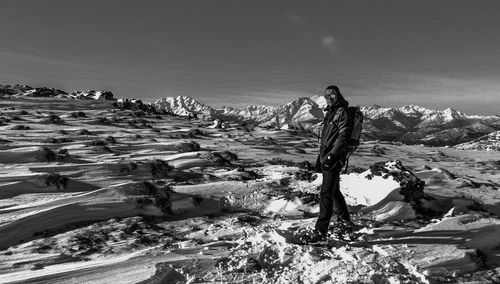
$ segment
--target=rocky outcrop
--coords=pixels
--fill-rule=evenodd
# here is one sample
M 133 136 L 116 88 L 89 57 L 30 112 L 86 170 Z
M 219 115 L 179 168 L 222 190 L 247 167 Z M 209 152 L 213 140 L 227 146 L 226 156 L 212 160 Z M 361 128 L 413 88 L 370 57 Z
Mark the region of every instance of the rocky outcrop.
M 15 96 L 38 97 L 55 97 L 61 95 L 67 95 L 67 92 L 57 89 L 53 88 L 41 87 L 34 88 L 26 85 L 13 85 L 15 86 L 7 85 L 0 85 L 0 96 L 8 97 L 12 96 L 17 97 Z
M 500 131 L 496 131 L 486 135 L 468 142 L 457 145 L 457 146 L 454 147 L 458 149 L 471 150 L 494 151 L 500 151 Z
M 88 90 L 86 91 L 77 91 L 73 92 L 68 95 L 64 95 L 59 97 L 66 98 L 78 99 L 109 100 L 114 100 L 114 96 L 112 92 L 103 90 L 96 91 L 94 90 Z

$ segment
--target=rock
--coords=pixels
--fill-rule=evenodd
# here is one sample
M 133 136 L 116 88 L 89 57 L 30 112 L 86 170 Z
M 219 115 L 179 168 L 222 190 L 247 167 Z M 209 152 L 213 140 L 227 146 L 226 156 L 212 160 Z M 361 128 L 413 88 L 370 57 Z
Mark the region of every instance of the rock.
M 73 92 L 67 96 L 67 97 L 75 99 L 84 99 L 103 100 L 114 100 L 114 95 L 109 91 L 99 90 L 101 91 L 90 90 L 86 90 L 88 91 L 79 91 Z

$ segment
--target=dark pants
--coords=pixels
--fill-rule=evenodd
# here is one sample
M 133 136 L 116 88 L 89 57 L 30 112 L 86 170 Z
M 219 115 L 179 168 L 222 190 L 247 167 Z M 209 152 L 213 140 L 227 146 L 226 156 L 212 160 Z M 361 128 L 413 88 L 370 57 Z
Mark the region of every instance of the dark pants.
M 340 170 L 328 171 L 323 171 L 323 181 L 320 193 L 320 198 L 319 202 L 320 208 L 320 214 L 316 223 L 315 227 L 321 234 L 326 234 L 328 230 L 330 220 L 333 214 L 333 207 L 335 206 L 336 211 L 336 215 L 340 218 L 344 220 L 350 220 L 348 209 L 344 198 L 340 190 Z

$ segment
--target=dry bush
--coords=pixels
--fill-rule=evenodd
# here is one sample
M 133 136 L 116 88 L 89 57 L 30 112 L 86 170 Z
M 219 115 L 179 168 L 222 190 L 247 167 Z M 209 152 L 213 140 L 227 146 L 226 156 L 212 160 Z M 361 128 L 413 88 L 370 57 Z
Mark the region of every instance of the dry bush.
M 316 175 L 317 174 L 313 174 L 311 171 L 307 171 L 301 170 L 294 173 L 294 177 L 296 180 L 307 181 L 312 181 L 315 179 Z
M 27 130 L 32 129 L 28 126 L 19 124 L 20 125 L 15 125 L 10 128 L 12 130 Z
M 114 122 L 105 117 L 96 117 L 95 123 L 101 125 L 112 125 L 113 123 Z
M 58 124 L 63 124 L 64 122 L 65 121 L 58 116 L 54 114 L 50 114 L 47 118 L 43 120 L 43 123 Z
M 13 121 L 21 121 L 25 120 L 16 115 L 14 115 L 9 118 Z
M 58 138 L 50 137 L 46 139 L 45 139 L 44 143 L 54 143 L 52 144 L 63 143 L 72 142 L 74 141 L 70 138 L 65 138 L 67 137 Z
M 75 118 L 81 118 L 86 117 L 86 114 L 84 112 L 80 111 L 76 112 L 72 112 L 70 115 L 70 117 Z
M 309 170 L 313 170 L 315 168 L 314 167 L 311 163 L 307 161 L 299 162 L 299 163 L 288 160 L 286 160 L 276 157 L 266 161 L 268 164 L 273 165 L 283 165 L 289 167 L 297 167 Z
M 138 166 L 136 162 L 131 162 L 127 164 L 123 164 L 120 169 L 121 174 L 122 173 L 125 172 L 129 173 L 133 171 L 138 168 Z
M 54 185 L 56 186 L 57 190 L 66 189 L 68 184 L 69 179 L 67 177 L 60 175 L 56 173 L 51 173 L 45 176 L 45 183 L 47 187 L 53 184 Z
M 56 154 L 59 158 L 63 157 L 62 158 L 70 156 L 69 155 L 69 153 L 67 149 L 61 148 L 62 149 L 58 149 L 56 153 Z
M 150 163 L 151 175 L 156 178 L 168 177 L 169 173 L 175 168 L 167 163 L 167 162 L 160 159 L 155 159 Z
M 77 131 L 76 134 L 79 135 L 94 135 L 93 133 L 86 129 L 81 129 Z
M 173 192 L 170 186 L 168 185 L 165 186 L 161 188 L 159 188 L 151 182 L 146 181 L 143 183 L 146 191 L 147 195 L 151 196 L 155 201 L 154 203 L 163 213 L 168 214 L 172 214 L 172 207 L 171 198 L 170 196 Z
M 197 136 L 201 136 L 205 135 L 205 132 L 201 131 L 200 129 L 194 128 L 195 129 L 190 129 L 187 133 L 191 138 L 195 138 Z
M 103 230 L 86 229 L 86 230 L 80 232 L 69 239 L 68 244 L 68 249 L 74 258 L 76 258 L 88 255 L 102 251 L 106 246 L 107 242 L 110 237 L 107 231 Z
M 116 139 L 112 136 L 110 135 L 106 137 L 105 140 L 110 143 L 113 144 L 117 143 Z
M 223 151 L 221 152 L 212 152 L 202 155 L 202 158 L 217 163 L 217 164 L 222 166 L 231 165 L 231 162 L 236 161 L 238 158 L 236 154 L 229 151 Z
M 90 146 L 105 146 L 109 143 L 107 141 L 99 139 L 95 139 L 90 142 Z
M 141 209 L 143 209 L 148 206 L 153 204 L 154 203 L 152 199 L 148 197 L 138 197 L 136 200 L 137 205 L 136 208 Z
M 189 152 L 198 151 L 200 150 L 200 146 L 197 142 L 193 141 L 189 141 L 191 142 L 184 142 L 180 143 L 177 147 L 179 152 Z
M 42 154 L 41 155 L 41 160 L 44 162 L 51 162 L 59 160 L 57 154 L 48 148 L 47 147 L 43 147 L 41 150 Z

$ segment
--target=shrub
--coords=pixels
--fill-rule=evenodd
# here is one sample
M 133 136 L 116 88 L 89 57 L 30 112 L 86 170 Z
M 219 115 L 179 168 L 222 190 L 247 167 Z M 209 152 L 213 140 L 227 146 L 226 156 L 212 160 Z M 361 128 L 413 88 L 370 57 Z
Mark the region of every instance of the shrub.
M 45 183 L 47 187 L 53 184 L 54 185 L 56 186 L 57 190 L 59 190 L 67 188 L 68 183 L 69 179 L 56 173 L 51 173 L 45 176 Z
M 79 130 L 78 130 L 76 134 L 79 135 L 93 135 L 93 133 L 86 129 L 81 129 Z
M 138 111 L 134 111 L 132 114 L 133 117 L 142 117 L 146 115 L 146 113 L 144 111 L 140 110 Z
M 22 125 L 15 125 L 9 129 L 14 130 L 27 130 L 32 129 L 28 126 Z
M 58 149 L 56 153 L 56 154 L 59 158 L 62 157 L 68 157 L 69 155 L 69 153 L 67 149 L 61 148 L 62 149 Z
M 154 177 L 167 177 L 170 172 L 175 168 L 166 162 L 160 159 L 156 159 L 151 162 L 150 166 L 151 170 L 151 175 Z
M 106 141 L 112 144 L 115 144 L 117 142 L 115 138 L 114 137 L 110 135 L 111 136 L 107 136 L 105 139 Z
M 107 231 L 99 230 L 86 229 L 72 237 L 69 241 L 68 246 L 71 252 L 75 252 L 74 257 L 88 255 L 102 251 L 106 246 L 107 241 L 109 238 Z
M 191 142 L 183 142 L 178 145 L 178 151 L 181 152 L 187 152 L 198 151 L 200 150 L 200 146 L 197 142 L 193 141 L 189 141 Z
M 137 205 L 136 208 L 140 209 L 144 209 L 146 206 L 153 205 L 153 200 L 147 197 L 138 197 L 136 200 Z
M 301 170 L 294 173 L 294 178 L 297 180 L 307 181 L 311 181 L 314 180 L 313 175 L 314 174 L 310 171 L 305 171 Z
M 169 185 L 163 188 L 160 188 L 156 187 L 153 183 L 146 181 L 143 183 L 145 188 L 148 195 L 154 198 L 155 202 L 154 202 L 157 207 L 164 213 L 168 214 L 172 214 L 172 207 L 171 198 L 170 196 L 173 191 Z
M 57 154 L 48 148 L 44 147 L 43 146 L 42 151 L 41 149 L 42 153 L 41 160 L 45 162 L 51 162 L 59 160 Z
M 112 121 L 105 117 L 97 117 L 96 119 L 96 123 L 102 125 L 111 125 L 112 123 Z
M 204 135 L 204 132 L 199 129 L 195 128 L 194 129 L 190 129 L 187 133 L 188 133 L 188 136 L 193 137 L 193 138 L 197 136 Z
M 91 146 L 105 146 L 109 143 L 107 141 L 98 139 L 94 139 L 96 140 L 92 140 L 90 143 Z
M 4 122 L 7 123 L 12 121 L 8 118 L 1 116 L 0 118 L 0 122 Z
M 136 167 L 138 167 L 136 162 L 131 162 L 128 164 L 124 164 L 120 169 L 120 171 L 121 173 L 126 172 L 130 173 L 131 172 L 136 169 L 138 168 Z
M 235 161 L 238 159 L 236 154 L 233 153 L 229 151 L 223 151 L 221 152 L 212 152 L 202 155 L 202 159 L 203 158 L 216 163 L 222 166 L 229 165 L 231 165 L 231 162 Z
M 64 122 L 60 117 L 54 114 L 50 114 L 43 122 L 47 123 L 56 124 L 63 124 Z
M 55 143 L 53 144 L 59 143 L 63 143 L 72 142 L 73 140 L 69 138 L 64 137 L 60 138 L 48 137 L 50 138 L 48 138 L 43 142 L 48 143 Z
M 84 112 L 80 111 L 76 112 L 72 112 L 70 115 L 70 117 L 75 118 L 87 117 L 86 116 L 86 114 Z

